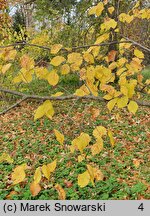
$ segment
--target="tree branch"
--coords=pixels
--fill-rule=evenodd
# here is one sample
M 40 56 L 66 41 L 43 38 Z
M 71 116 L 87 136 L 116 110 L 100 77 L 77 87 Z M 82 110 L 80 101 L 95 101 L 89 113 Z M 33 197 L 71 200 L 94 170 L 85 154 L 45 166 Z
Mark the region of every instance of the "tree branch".
M 30 0 L 26 2 L 23 4 L 26 5 L 34 3 L 36 0 Z
M 104 101 L 106 100 L 101 97 L 96 97 L 92 95 L 85 96 L 81 97 L 74 95 L 60 96 L 56 97 L 52 96 L 46 96 L 32 95 L 28 95 L 17 91 L 6 89 L 0 88 L 0 91 L 3 92 L 18 96 L 25 97 L 27 98 L 25 99 L 29 99 L 44 100 L 60 101 L 59 100 L 61 101 L 66 100 L 79 99 L 83 99 L 81 98 L 85 99 L 88 98 L 86 99 L 98 100 L 104 102 L 106 102 Z
M 12 90 L 6 89 L 0 87 L 0 91 L 6 93 L 12 94 L 13 95 L 20 96 L 23 98 L 15 104 L 10 107 L 6 110 L 0 113 L 0 115 L 4 114 L 5 113 L 11 109 L 15 107 L 23 101 L 28 99 L 45 100 L 57 101 L 72 100 L 85 99 L 90 100 L 94 100 L 103 102 L 107 102 L 108 101 L 103 98 L 99 96 L 95 97 L 97 96 L 89 95 L 81 97 L 75 95 L 59 96 L 58 97 L 48 96 L 31 95 L 27 95 L 27 94 Z M 134 101 L 138 103 L 137 104 L 141 106 L 145 106 L 150 107 L 150 102 L 148 101 L 144 101 L 136 100 Z
M 14 104 L 1 112 L 0 111 L 0 115 L 2 115 L 9 111 L 10 110 L 14 108 L 27 99 L 27 97 L 25 96 L 20 100 L 18 101 Z
M 150 49 L 149 48 L 144 46 L 133 40 L 127 37 L 123 36 L 122 36 L 126 41 L 130 42 L 135 45 L 140 47 L 142 49 L 148 52 L 150 52 Z
M 92 47 L 103 46 L 108 46 L 114 44 L 127 43 L 131 43 L 142 48 L 144 50 L 148 52 L 150 52 L 150 49 L 134 41 L 127 38 L 127 40 L 125 41 L 115 41 L 103 43 L 97 44 L 93 44 L 80 46 L 74 47 L 71 48 L 71 51 L 74 50 L 86 48 Z M 0 46 L 1 49 L 6 48 L 13 47 L 17 47 L 19 45 L 30 46 L 39 48 L 47 50 L 48 50 L 52 49 L 46 46 L 43 46 L 35 44 L 26 43 L 22 42 L 17 42 L 19 43 L 15 43 L 8 45 Z M 68 51 L 64 48 L 60 49 L 63 51 Z

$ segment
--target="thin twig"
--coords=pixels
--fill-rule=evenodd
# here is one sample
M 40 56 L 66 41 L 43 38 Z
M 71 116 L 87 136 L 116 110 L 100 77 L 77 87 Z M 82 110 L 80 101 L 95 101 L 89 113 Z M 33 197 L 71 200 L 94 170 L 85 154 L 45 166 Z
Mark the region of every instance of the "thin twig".
M 29 97 L 25 96 L 20 100 L 18 101 L 14 104 L 1 112 L 0 111 L 0 115 L 2 115 L 9 111 L 10 110 L 14 108 L 24 101 Z
M 142 49 L 146 51 L 150 52 L 150 49 L 149 48 L 144 46 L 133 40 L 127 37 L 123 36 L 122 36 L 126 41 L 130 42 L 135 45 L 140 47 Z

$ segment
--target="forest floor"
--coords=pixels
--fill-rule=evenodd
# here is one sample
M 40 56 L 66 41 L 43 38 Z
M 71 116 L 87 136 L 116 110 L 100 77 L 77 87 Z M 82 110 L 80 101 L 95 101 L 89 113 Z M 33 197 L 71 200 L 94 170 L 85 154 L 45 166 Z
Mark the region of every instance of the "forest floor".
M 20 199 L 30 200 L 28 199 L 54 200 L 58 199 L 58 194 L 53 186 L 57 183 L 63 187 L 66 193 L 66 199 L 70 200 L 73 199 L 77 200 L 84 199 L 113 200 L 121 200 L 150 199 L 150 142 L 150 109 L 145 107 L 140 107 L 135 116 L 131 114 L 125 109 L 122 109 L 118 115 L 118 110 L 114 109 L 113 114 L 110 115 L 105 105 L 97 102 L 81 101 L 54 102 L 55 113 L 55 117 L 51 120 L 45 117 L 37 121 L 33 122 L 34 112 L 40 103 L 33 101 L 28 101 L 24 102 L 18 107 L 0 116 L 0 153 L 7 152 L 15 161 L 11 164 L 4 162 L 0 164 L 0 199 Z M 69 148 L 72 140 L 83 132 L 87 133 L 91 135 L 94 127 L 101 125 L 112 130 L 115 138 L 115 145 L 112 149 L 108 138 L 104 139 L 104 148 L 99 154 L 92 157 L 90 151 L 90 146 L 85 150 L 86 154 L 86 159 L 78 163 L 78 152 L 74 153 L 70 153 Z M 57 166 L 49 181 L 43 178 L 40 185 L 42 189 L 38 195 L 33 197 L 30 191 L 30 184 L 33 180 L 33 176 L 36 168 L 50 162 L 57 158 Z M 80 188 L 77 183 L 77 176 L 85 171 L 87 162 L 99 168 L 104 175 L 104 180 L 95 182 L 95 187 L 90 184 L 84 188 Z M 12 185 L 11 177 L 12 171 L 16 166 L 26 162 L 30 170 L 27 170 L 27 175 L 25 179 L 22 183 L 16 185 Z M 53 130 L 55 128 L 62 132 L 65 137 L 64 145 L 60 145 L 56 140 Z

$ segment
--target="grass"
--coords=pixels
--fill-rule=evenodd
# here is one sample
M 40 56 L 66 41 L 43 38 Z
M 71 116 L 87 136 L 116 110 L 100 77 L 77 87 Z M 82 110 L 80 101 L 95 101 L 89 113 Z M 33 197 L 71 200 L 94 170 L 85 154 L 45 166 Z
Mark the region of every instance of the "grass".
M 149 79 L 150 79 L 150 66 L 147 66 L 144 70 L 143 68 L 142 74 L 144 78 L 144 80 Z

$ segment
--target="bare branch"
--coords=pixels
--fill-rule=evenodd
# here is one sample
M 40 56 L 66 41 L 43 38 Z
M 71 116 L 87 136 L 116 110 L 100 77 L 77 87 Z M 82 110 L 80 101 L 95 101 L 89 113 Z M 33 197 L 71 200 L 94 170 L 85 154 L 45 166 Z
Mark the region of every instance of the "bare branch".
M 108 101 L 103 98 L 99 96 L 95 97 L 97 96 L 89 95 L 81 97 L 74 95 L 60 96 L 56 97 L 52 96 L 47 96 L 31 95 L 27 95 L 27 94 L 12 90 L 6 89 L 0 87 L 0 91 L 3 92 L 23 97 L 24 98 L 19 102 L 17 103 L 21 103 L 22 101 L 23 100 L 31 99 L 40 100 L 47 100 L 56 101 L 73 100 L 84 99 L 88 100 L 92 100 L 104 102 L 106 102 Z M 143 106 L 145 106 L 150 107 L 150 103 L 149 101 L 145 101 L 135 100 L 136 101 L 138 105 Z M 13 106 L 9 109 L 9 110 L 13 108 L 14 107 Z M 16 105 L 14 105 L 15 108 Z
M 46 96 L 32 95 L 28 95 L 17 91 L 11 90 L 0 88 L 0 91 L 3 92 L 15 95 L 17 96 L 26 97 L 26 99 L 30 99 L 43 100 L 47 100 L 60 101 L 58 100 L 62 101 L 65 100 L 80 99 L 87 99 L 85 98 L 89 99 L 103 101 L 103 102 L 106 100 L 101 97 L 97 97 L 93 96 L 90 95 L 81 97 L 74 95 L 60 96 L 56 97 L 52 96 Z
M 22 4 L 26 5 L 34 3 L 36 0 L 30 0 L 24 3 Z
M 124 41 L 113 41 L 104 43 L 96 44 L 85 45 L 74 47 L 73 47 L 70 49 L 72 50 L 67 52 L 72 52 L 70 51 L 80 49 L 92 47 L 103 46 L 108 46 L 113 44 L 128 43 L 132 43 L 132 44 L 140 47 L 144 50 L 148 52 L 150 52 L 150 49 L 140 44 L 139 43 L 132 40 L 128 38 L 124 37 L 123 38 L 127 39 Z M 1 49 L 11 47 L 17 47 L 19 45 L 30 46 L 39 48 L 44 49 L 50 51 L 51 48 L 46 46 L 36 45 L 38 44 L 32 44 L 23 42 L 20 42 L 16 43 L 12 43 L 14 44 L 0 46 Z M 65 48 L 60 49 L 63 51 L 67 51 Z
M 20 45 L 29 46 L 35 47 L 43 49 L 50 50 L 50 48 L 45 46 L 41 46 L 39 45 L 33 44 L 22 42 L 16 42 L 18 43 L 14 43 L 9 45 L 0 46 L 1 49 L 6 48 L 12 47 L 16 47 Z
M 149 48 L 142 45 L 137 42 L 134 41 L 134 40 L 127 38 L 129 37 L 122 36 L 126 41 L 130 42 L 134 45 L 138 46 L 142 49 L 148 52 L 150 52 L 150 49 Z
M 0 115 L 2 115 L 9 111 L 10 110 L 14 108 L 27 99 L 27 97 L 25 95 L 23 98 L 11 106 L 4 110 L 5 111 L 0 112 Z

